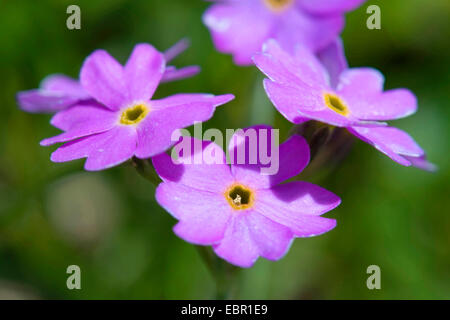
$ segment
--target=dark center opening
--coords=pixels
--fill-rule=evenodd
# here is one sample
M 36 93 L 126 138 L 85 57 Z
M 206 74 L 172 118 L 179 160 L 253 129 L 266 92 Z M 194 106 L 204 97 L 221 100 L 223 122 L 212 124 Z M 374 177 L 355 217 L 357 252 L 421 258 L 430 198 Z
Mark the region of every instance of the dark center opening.
M 234 204 L 238 206 L 241 205 L 246 205 L 250 203 L 251 192 L 249 190 L 245 189 L 240 186 L 236 186 L 229 192 L 229 196 L 232 200 Z
M 137 105 L 137 106 L 131 109 L 128 109 L 126 112 L 126 116 L 127 120 L 132 121 L 134 121 L 138 119 L 145 111 L 144 107 L 141 105 Z
M 328 108 L 339 114 L 346 116 L 348 116 L 349 112 L 348 108 L 339 96 L 330 93 L 326 93 L 324 97 L 325 97 L 325 102 Z
M 332 107 L 341 112 L 345 112 L 346 110 L 346 108 L 342 103 L 339 98 L 338 98 L 334 96 L 330 96 L 329 99 L 329 101 Z

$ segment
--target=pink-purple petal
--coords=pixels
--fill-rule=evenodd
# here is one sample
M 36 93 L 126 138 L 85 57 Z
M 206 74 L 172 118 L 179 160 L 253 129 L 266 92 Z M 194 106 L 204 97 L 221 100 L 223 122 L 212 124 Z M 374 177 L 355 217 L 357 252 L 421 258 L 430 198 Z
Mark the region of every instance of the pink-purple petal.
M 406 117 L 415 113 L 418 107 L 416 96 L 408 89 L 394 89 L 392 90 L 386 91 L 370 100 L 369 101 L 370 109 L 360 113 L 364 113 L 364 119 L 373 120 L 392 120 Z
M 68 96 L 59 92 L 54 92 L 42 89 L 33 89 L 35 90 L 22 91 L 17 93 L 16 97 L 19 107 L 24 111 L 32 113 L 52 113 L 57 112 L 66 108 L 74 104 L 79 101 L 78 97 Z
M 139 44 L 135 46 L 124 68 L 124 79 L 128 88 L 128 99 L 131 101 L 147 101 L 152 97 L 157 87 L 160 82 L 165 70 L 165 62 L 164 55 L 162 54 L 152 46 L 148 44 Z
M 322 88 L 327 88 L 328 76 L 326 71 L 318 60 L 310 50 L 302 46 L 296 46 L 296 57 L 288 53 L 279 46 L 278 42 L 273 39 L 269 39 L 264 44 L 262 53 L 255 54 L 253 59 L 257 67 L 273 81 L 293 85 L 299 82 L 304 83 Z
M 339 81 L 339 77 L 342 72 L 348 68 L 348 64 L 345 55 L 343 43 L 340 37 L 336 39 L 336 40 L 325 48 L 321 50 L 316 54 L 322 64 L 328 72 L 329 76 L 329 81 L 332 88 L 336 88 Z
M 201 70 L 199 66 L 189 66 L 178 69 L 172 66 L 168 66 L 170 67 L 167 67 L 165 72 L 161 80 L 161 83 L 163 83 L 175 81 L 183 79 L 192 77 L 198 74 Z
M 272 188 L 268 190 L 258 190 L 254 207 L 255 211 L 276 222 L 287 227 L 298 237 L 310 237 L 322 234 L 334 228 L 336 224 L 335 220 L 318 216 L 334 208 L 340 204 L 340 199 L 332 193 L 324 189 L 306 182 L 295 181 Z
M 40 88 L 26 91 L 22 91 L 17 94 L 17 101 L 22 110 L 34 113 L 53 113 L 64 109 L 80 101 L 90 99 L 89 95 L 84 90 L 81 86 L 78 81 L 64 75 L 54 74 L 46 77 L 41 83 Z
M 206 191 L 195 189 L 178 183 L 168 182 L 163 182 L 158 187 L 156 191 L 156 199 L 161 206 L 165 209 L 173 216 L 180 221 L 174 228 L 175 233 L 184 240 L 197 244 L 209 245 L 219 242 L 223 237 L 226 228 L 231 217 L 231 208 L 223 195 Z
M 43 140 L 40 144 L 46 146 L 56 143 L 70 141 L 81 137 L 106 131 L 114 127 L 117 123 L 119 114 L 96 104 L 86 104 L 84 105 L 77 105 L 65 110 L 58 112 L 51 120 L 52 125 L 60 129 L 65 131 L 65 132 L 55 137 Z
M 213 246 L 214 251 L 218 256 L 235 265 L 247 268 L 252 266 L 259 256 L 259 249 L 253 240 L 246 220 L 244 214 L 239 214 L 237 215 L 233 215 L 231 220 L 228 225 L 223 238 L 219 244 Z
M 96 50 L 86 58 L 80 73 L 80 82 L 84 89 L 94 98 L 109 108 L 115 110 L 121 107 L 124 103 L 128 102 L 128 88 L 125 80 L 123 67 L 112 57 L 105 50 Z
M 438 170 L 438 167 L 434 164 L 428 161 L 426 156 L 424 154 L 423 156 L 417 157 L 408 156 L 404 156 L 404 158 L 411 162 L 411 165 L 417 168 L 427 171 L 434 172 Z
M 215 107 L 225 104 L 234 99 L 234 95 L 230 94 L 220 95 L 216 96 L 211 94 L 199 93 L 189 93 L 187 94 L 176 94 L 169 97 L 157 100 L 152 100 L 150 103 L 152 109 L 162 109 L 175 107 L 180 106 L 185 104 L 202 103 L 207 103 L 212 105 Z
M 305 10 L 313 14 L 318 15 L 332 15 L 341 14 L 345 12 L 350 11 L 355 9 L 367 0 L 300 0 L 299 5 Z
M 257 54 L 253 56 L 253 61 L 258 68 L 271 80 L 275 82 L 287 84 L 294 84 L 300 81 L 298 76 L 294 72 L 294 64 L 290 64 L 288 60 L 281 59 L 275 58 L 271 55 L 267 53 L 263 52 Z
M 316 88 L 306 85 L 293 87 L 276 83 L 268 79 L 264 79 L 264 88 L 269 98 L 280 113 L 287 119 L 293 123 L 299 123 L 304 122 L 304 119 L 311 119 L 342 127 L 357 124 L 359 121 L 350 117 L 343 116 L 326 107 L 324 96 L 324 92 Z
M 309 147 L 304 138 L 296 135 L 290 138 L 279 146 L 277 144 L 278 152 L 278 157 L 273 151 L 272 144 L 273 135 L 271 126 L 259 125 L 247 128 L 234 134 L 230 141 L 229 148 L 230 157 L 232 160 L 232 173 L 236 180 L 243 184 L 255 189 L 264 189 L 269 188 L 278 184 L 299 174 L 308 164 L 310 155 L 309 151 Z M 270 163 L 267 163 L 266 155 L 271 157 Z M 261 148 L 262 144 L 266 146 L 264 149 Z M 256 134 L 250 134 L 250 130 Z M 252 152 L 256 153 L 253 155 L 249 154 Z M 243 154 L 247 155 L 244 157 L 240 156 Z M 270 171 L 268 167 L 273 167 Z M 252 143 L 257 145 L 251 146 Z
M 70 141 L 87 136 L 100 133 L 107 131 L 111 129 L 115 126 L 114 122 L 108 124 L 98 123 L 93 123 L 89 125 L 85 125 L 81 124 L 72 128 L 68 131 L 62 133 L 56 136 L 42 140 L 40 143 L 41 146 L 49 146 L 58 143 L 62 143 Z
M 329 75 L 325 67 L 316 55 L 303 45 L 297 44 L 294 53 L 293 58 L 296 64 L 298 65 L 298 69 L 295 71 L 303 82 L 309 85 L 317 88 L 321 88 L 326 89 L 330 88 Z
M 253 211 L 244 216 L 246 220 L 251 239 L 258 249 L 258 254 L 263 257 L 270 260 L 277 260 L 283 257 L 289 249 L 293 239 L 293 235 L 289 228 L 273 221 L 255 211 Z
M 417 100 L 413 93 L 406 89 L 396 89 L 384 92 L 383 93 L 384 77 L 378 70 L 371 68 L 355 68 L 344 71 L 341 75 L 337 89 L 337 93 L 347 102 L 352 114 L 360 119 L 369 120 L 387 120 L 396 119 L 408 116 L 416 112 L 417 108 Z
M 272 17 L 266 9 L 261 4 L 254 1 L 232 1 L 214 4 L 206 11 L 203 17 L 203 22 L 209 29 L 211 33 L 213 41 L 217 50 L 223 53 L 229 53 L 233 54 L 234 62 L 239 65 L 250 65 L 252 62 L 251 58 L 253 54 L 259 51 L 265 39 L 269 37 L 272 27 Z
M 74 140 L 66 143 L 52 153 L 51 158 L 52 162 L 65 162 L 77 159 L 86 158 L 85 169 L 89 171 L 95 171 L 110 168 L 124 162 L 132 157 L 136 147 L 136 132 L 134 128 L 127 126 L 118 126 L 108 131 Z M 120 148 L 116 147 L 120 144 Z
M 167 63 L 174 59 L 183 52 L 190 46 L 190 42 L 189 39 L 185 38 L 179 41 L 174 45 L 168 49 L 164 52 L 164 56 L 166 63 Z
M 224 96 L 212 97 L 204 99 L 198 99 L 198 96 L 191 100 L 178 101 L 178 97 L 164 102 L 150 102 L 150 105 L 156 105 L 155 110 L 152 110 L 146 118 L 137 126 L 138 136 L 138 147 L 135 154 L 139 158 L 150 158 L 165 151 L 177 142 L 172 140 L 172 135 L 176 130 L 190 126 L 197 122 L 202 122 L 210 119 L 214 113 L 216 106 L 219 104 L 228 102 L 233 96 L 226 95 Z M 180 104 L 176 103 L 175 101 L 182 103 Z
M 350 132 L 362 140 L 370 144 L 380 151 L 388 156 L 393 160 L 404 166 L 410 166 L 412 163 L 403 156 L 414 157 L 420 157 L 424 155 L 424 152 L 418 144 L 405 132 L 399 129 L 392 127 L 350 127 L 352 128 L 347 128 Z
M 267 94 L 269 98 L 278 110 L 289 120 L 294 123 L 296 122 L 296 118 L 304 116 L 303 112 L 307 110 L 312 111 L 319 111 L 325 109 L 324 103 L 324 99 L 320 90 L 318 90 L 307 85 L 299 86 L 292 86 L 275 82 L 268 79 L 265 79 L 263 83 Z
M 279 17 L 273 36 L 280 44 L 283 48 L 293 53 L 297 45 L 303 46 L 314 52 L 320 51 L 325 48 L 337 38 L 343 29 L 345 21 L 343 15 L 331 15 L 323 16 L 311 15 L 303 10 L 298 10 L 292 9 L 286 11 L 283 15 Z
M 346 96 L 350 96 L 354 95 L 363 98 L 369 95 L 381 93 L 383 90 L 384 82 L 385 80 L 383 74 L 379 70 L 372 68 L 365 67 L 361 68 L 354 68 L 348 69 L 344 71 L 340 74 L 339 81 L 337 88 L 337 92 Z
M 272 206 L 274 210 L 287 211 L 293 213 L 293 216 L 306 215 L 321 215 L 337 207 L 341 202 L 340 198 L 333 193 L 321 187 L 311 183 L 303 181 L 294 181 L 276 186 L 268 190 L 258 190 L 258 201 Z
M 165 181 L 170 181 L 179 183 L 200 190 L 223 193 L 234 181 L 229 165 L 226 162 L 226 157 L 223 149 L 214 143 L 186 137 L 183 145 L 190 145 L 190 154 L 182 154 L 178 159 L 176 164 L 170 155 L 163 153 L 152 158 L 152 162 L 157 173 Z M 216 158 L 219 163 L 213 162 Z M 215 157 L 211 160 L 209 156 Z
M 54 74 L 48 76 L 42 80 L 40 87 L 45 90 L 64 93 L 66 95 L 74 97 L 78 97 L 80 100 L 89 99 L 90 97 L 77 80 L 61 74 Z

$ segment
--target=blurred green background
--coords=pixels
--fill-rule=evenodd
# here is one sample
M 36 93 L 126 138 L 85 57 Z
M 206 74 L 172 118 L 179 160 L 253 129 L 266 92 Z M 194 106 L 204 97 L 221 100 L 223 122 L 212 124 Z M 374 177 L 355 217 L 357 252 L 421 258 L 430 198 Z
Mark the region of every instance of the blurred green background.
M 176 221 L 153 201 L 154 188 L 128 165 L 97 173 L 87 173 L 82 170 L 83 161 L 60 164 L 50 163 L 49 156 L 53 149 L 40 147 L 38 141 L 59 131 L 49 125 L 50 116 L 26 114 L 17 109 L 14 95 L 18 91 L 37 87 L 41 79 L 52 73 L 62 73 L 77 77 L 83 59 L 96 48 L 104 48 L 123 63 L 137 42 L 149 42 L 163 51 L 183 37 L 190 37 L 192 47 L 174 62 L 177 66 L 199 64 L 203 72 L 194 78 L 160 86 L 157 97 L 183 92 L 233 93 L 237 97 L 234 101 L 218 109 L 213 119 L 204 124 L 204 128 L 237 128 L 259 123 L 277 125 L 284 137 L 291 126 L 274 109 L 264 94 L 261 83 L 262 77 L 256 69 L 233 66 L 230 56 L 216 52 L 200 17 L 209 4 L 199 0 L 118 0 L 100 1 L 22 0 L 17 1 L 0 1 L 0 174 L 0 298 L 113 299 L 206 299 L 214 295 L 214 282 L 193 246 L 177 238 L 170 229 Z M 286 257 L 275 263 L 260 258 L 253 268 L 242 271 L 237 298 L 254 299 L 450 299 L 450 231 L 449 188 L 450 166 L 448 159 L 450 106 L 450 2 L 446 0 L 387 0 L 369 2 L 348 15 L 343 37 L 350 66 L 374 66 L 386 74 L 386 88 L 409 87 L 419 97 L 420 109 L 416 115 L 392 124 L 411 133 L 440 169 L 436 174 L 400 166 L 364 143 L 358 141 L 342 165 L 327 176 L 313 181 L 341 195 L 343 204 L 327 215 L 338 220 L 338 228 L 323 236 L 296 240 Z M 80 265 L 82 272 L 82 291 L 66 289 L 66 267 L 73 264 Z M 70 31 L 66 27 L 66 7 L 71 4 L 79 4 L 82 14 L 82 29 Z M 377 4 L 381 7 L 382 30 L 367 30 L 367 4 Z M 382 290 L 368 290 L 366 268 L 373 264 L 381 266 Z

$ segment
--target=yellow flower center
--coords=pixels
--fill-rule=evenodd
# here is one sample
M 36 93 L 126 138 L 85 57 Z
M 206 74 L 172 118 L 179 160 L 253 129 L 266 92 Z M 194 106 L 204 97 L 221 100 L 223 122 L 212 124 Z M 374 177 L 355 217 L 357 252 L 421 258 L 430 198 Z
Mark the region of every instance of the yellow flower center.
M 249 188 L 239 184 L 234 184 L 228 188 L 225 192 L 225 197 L 230 205 L 234 210 L 243 210 L 248 209 L 252 207 L 254 202 L 254 192 Z
M 348 108 L 339 96 L 333 94 L 327 93 L 324 96 L 325 103 L 327 106 L 329 108 L 335 112 L 344 116 L 349 116 L 350 112 Z
M 150 110 L 148 106 L 144 104 L 137 104 L 135 105 L 130 107 L 124 110 L 121 115 L 120 119 L 120 123 L 126 125 L 134 125 L 138 123 L 144 119 L 146 117 Z
M 294 1 L 295 0 L 263 0 L 266 6 L 271 10 L 278 13 L 283 11 L 290 7 Z

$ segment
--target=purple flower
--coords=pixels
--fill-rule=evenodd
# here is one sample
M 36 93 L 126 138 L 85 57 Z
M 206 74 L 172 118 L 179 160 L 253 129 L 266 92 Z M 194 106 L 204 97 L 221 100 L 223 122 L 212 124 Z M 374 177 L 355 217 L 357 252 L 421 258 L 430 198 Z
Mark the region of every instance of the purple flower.
M 253 54 L 260 51 L 263 43 L 270 38 L 276 39 L 285 50 L 293 51 L 297 44 L 303 45 L 314 52 L 318 53 L 334 43 L 338 37 L 344 26 L 344 13 L 357 7 L 366 0 L 237 0 L 221 0 L 211 6 L 204 14 L 203 21 L 210 31 L 217 50 L 224 53 L 231 53 L 234 58 L 234 62 L 239 65 L 250 65 Z
M 427 162 L 424 152 L 408 134 L 396 128 L 390 127 L 380 121 L 399 119 L 415 113 L 417 106 L 417 100 L 413 93 L 406 89 L 398 89 L 383 91 L 384 77 L 379 71 L 371 68 L 350 68 L 340 74 L 338 84 L 334 86 L 330 84 L 328 74 L 314 55 L 304 48 L 299 48 L 293 56 L 282 50 L 275 41 L 269 40 L 264 47 L 263 52 L 254 56 L 254 61 L 257 66 L 269 79 L 264 79 L 264 86 L 267 94 L 274 105 L 285 118 L 296 124 L 310 120 L 314 120 L 340 127 L 344 127 L 355 136 L 372 145 L 395 161 L 406 166 L 413 165 L 422 168 L 432 169 L 433 165 Z
M 222 160 L 214 163 L 205 161 L 195 164 L 185 164 L 190 157 L 199 155 L 199 151 L 194 155 L 194 150 L 180 156 L 181 164 L 175 164 L 169 155 L 162 154 L 151 159 L 157 172 L 163 180 L 156 190 L 156 198 L 159 204 L 179 221 L 174 228 L 174 232 L 185 241 L 200 245 L 211 245 L 216 254 L 231 263 L 243 267 L 250 267 L 261 256 L 270 260 L 278 260 L 287 252 L 293 239 L 297 237 L 310 237 L 324 233 L 336 227 L 336 220 L 319 216 L 339 205 L 341 199 L 332 193 L 311 183 L 300 181 L 281 183 L 299 174 L 309 162 L 309 147 L 302 137 L 295 135 L 279 146 L 279 171 L 274 175 L 261 175 L 262 160 L 259 156 L 254 165 L 248 160 L 242 164 L 227 165 L 223 149 L 214 143 L 190 138 L 192 144 L 198 143 L 202 144 L 200 159 L 205 159 L 214 154 L 213 158 Z M 228 149 L 236 155 L 239 148 L 245 151 L 245 159 L 251 158 L 250 146 L 246 137 L 249 129 L 255 130 L 257 139 L 253 146 L 257 149 L 257 156 L 265 136 L 269 142 L 271 138 L 270 126 L 257 126 L 243 130 L 245 134 L 234 134 Z M 261 134 L 262 129 L 266 131 L 266 136 Z M 271 146 L 268 141 L 265 146 Z
M 21 109 L 27 112 L 36 113 L 54 113 L 67 108 L 78 103 L 84 103 L 93 99 L 84 89 L 80 83 L 76 80 L 64 75 L 55 74 L 47 77 L 41 82 L 40 88 L 17 93 L 17 102 Z M 190 66 L 179 69 L 173 66 L 167 66 L 163 76 L 160 82 L 169 82 L 191 77 L 197 74 L 200 70 L 198 66 Z M 164 56 L 167 63 L 185 50 L 189 46 L 189 42 L 184 38 L 165 52 Z
M 57 113 L 51 120 L 52 125 L 64 131 L 61 135 L 41 141 L 41 145 L 47 146 L 52 144 L 65 142 L 50 156 L 53 162 L 63 162 L 86 157 L 85 170 L 100 170 L 117 165 L 135 156 L 139 158 L 148 158 L 163 152 L 174 144 L 171 139 L 173 132 L 178 129 L 189 126 L 198 121 L 204 121 L 211 118 L 216 107 L 233 99 L 232 95 L 215 96 L 206 94 L 181 94 L 158 100 L 150 100 L 165 73 L 165 57 L 149 44 L 137 44 L 125 66 L 121 65 L 104 50 L 96 50 L 85 60 L 80 73 L 80 82 L 82 87 L 95 101 L 79 103 Z

